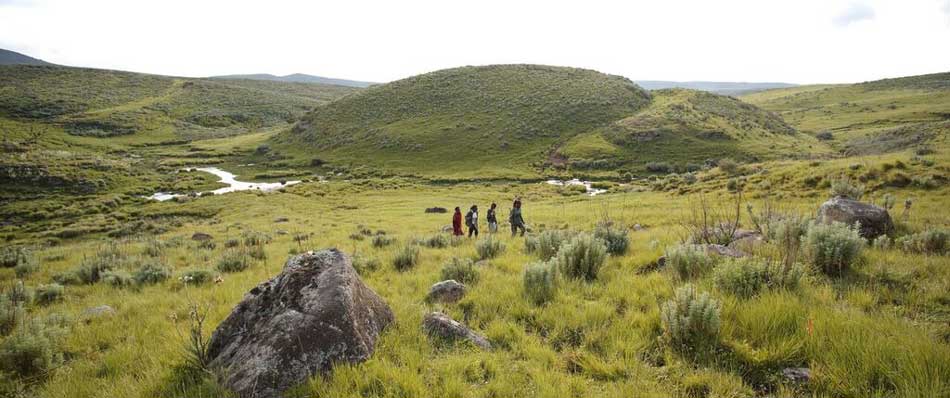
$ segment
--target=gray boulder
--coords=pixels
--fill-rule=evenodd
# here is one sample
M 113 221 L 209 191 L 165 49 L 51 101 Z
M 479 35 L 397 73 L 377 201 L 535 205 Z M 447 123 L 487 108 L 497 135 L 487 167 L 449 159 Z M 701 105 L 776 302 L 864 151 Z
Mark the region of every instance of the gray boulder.
M 829 224 L 833 222 L 837 222 L 852 225 L 859 223 L 861 236 L 867 239 L 872 239 L 890 232 L 894 227 L 892 220 L 886 209 L 875 205 L 861 202 L 841 196 L 836 196 L 821 205 L 818 212 L 818 222 Z
M 809 368 L 786 368 L 782 370 L 783 376 L 789 381 L 793 383 L 808 383 L 811 377 L 811 373 Z
M 727 257 L 738 258 L 743 257 L 746 255 L 735 248 L 731 248 L 727 246 L 716 244 L 705 244 L 703 245 L 697 245 L 700 247 L 709 255 L 723 257 Z
M 459 301 L 464 295 L 466 291 L 465 285 L 454 280 L 445 280 L 432 285 L 427 296 L 427 301 L 433 302 L 438 302 L 453 303 Z
M 487 338 L 476 333 L 464 325 L 452 319 L 444 313 L 434 312 L 426 315 L 423 320 L 423 330 L 431 337 L 451 341 L 468 341 L 477 346 L 486 350 L 491 349 L 491 345 Z
M 112 316 L 116 314 L 116 312 L 114 308 L 108 305 L 101 305 L 89 308 L 83 311 L 82 316 L 85 318 L 95 318 L 108 316 Z
M 360 280 L 348 257 L 336 249 L 299 254 L 289 259 L 280 274 L 252 289 L 213 333 L 209 345 L 210 365 L 220 373 L 222 383 L 241 397 L 278 397 L 285 390 L 307 380 L 311 376 L 329 371 L 336 362 L 358 363 L 370 358 L 381 331 L 395 319 L 389 306 Z
M 192 235 L 191 239 L 194 241 L 198 241 L 202 242 L 205 241 L 209 241 L 213 239 L 212 235 L 206 233 L 200 232 L 196 232 Z

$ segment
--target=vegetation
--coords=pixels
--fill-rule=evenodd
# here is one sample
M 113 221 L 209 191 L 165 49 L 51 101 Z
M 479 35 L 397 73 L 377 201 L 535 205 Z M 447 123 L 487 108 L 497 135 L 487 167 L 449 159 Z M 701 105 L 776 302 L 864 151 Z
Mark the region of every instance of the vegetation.
M 720 303 L 712 298 L 706 292 L 700 292 L 694 285 L 686 285 L 676 290 L 673 298 L 663 304 L 661 314 L 664 336 L 667 342 L 677 348 L 686 350 L 703 348 L 716 341 L 720 331 Z
M 533 303 L 539 305 L 549 302 L 555 297 L 558 287 L 558 276 L 556 264 L 552 261 L 546 262 L 536 262 L 525 267 L 523 282 L 524 288 L 524 295 Z
M 479 272 L 473 261 L 466 259 L 460 259 L 454 256 L 451 261 L 447 263 L 442 267 L 441 274 L 441 280 L 454 280 L 461 283 L 468 284 L 473 284 L 479 280 Z
M 596 280 L 599 269 L 605 262 L 607 258 L 607 249 L 604 242 L 591 234 L 583 233 L 577 235 L 559 249 L 557 254 L 552 261 L 556 264 L 559 271 L 569 278 L 582 279 L 589 281 Z
M 490 236 L 475 243 L 475 247 L 478 258 L 482 260 L 495 258 L 504 252 L 506 246 L 499 240 Z
M 804 245 L 811 259 L 812 264 L 820 271 L 833 276 L 847 272 L 858 259 L 866 243 L 855 228 L 840 223 L 822 224 L 813 223 L 809 227 L 804 240 Z

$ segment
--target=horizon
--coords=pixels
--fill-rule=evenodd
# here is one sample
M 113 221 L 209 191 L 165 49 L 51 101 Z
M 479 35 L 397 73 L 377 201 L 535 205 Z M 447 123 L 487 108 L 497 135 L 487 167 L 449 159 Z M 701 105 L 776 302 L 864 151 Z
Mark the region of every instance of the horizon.
M 577 67 L 628 77 L 633 80 L 815 84 L 849 83 L 940 72 L 950 70 L 950 53 L 935 50 L 950 34 L 950 0 L 923 0 L 896 5 L 882 0 L 794 2 L 764 5 L 743 0 L 712 4 L 682 1 L 671 4 L 629 4 L 579 8 L 566 3 L 505 5 L 495 1 L 476 8 L 453 4 L 433 6 L 418 2 L 397 5 L 371 2 L 315 5 L 287 1 L 270 7 L 212 1 L 195 4 L 151 4 L 105 0 L 76 4 L 61 0 L 0 0 L 0 23 L 7 27 L 0 35 L 0 47 L 57 64 L 183 77 L 265 73 L 280 76 L 297 73 L 360 81 L 383 83 L 450 67 L 501 64 L 538 64 Z

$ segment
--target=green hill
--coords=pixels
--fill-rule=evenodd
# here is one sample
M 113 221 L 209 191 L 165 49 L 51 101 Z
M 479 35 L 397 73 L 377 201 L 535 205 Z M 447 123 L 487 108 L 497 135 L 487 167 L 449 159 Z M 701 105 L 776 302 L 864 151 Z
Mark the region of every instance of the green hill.
M 54 65 L 45 61 L 35 58 L 16 52 L 4 49 L 0 49 L 0 65 Z
M 934 145 L 950 133 L 950 72 L 882 80 L 849 85 L 821 85 L 772 90 L 743 96 L 742 100 L 780 114 L 789 124 L 803 131 L 813 134 L 824 133 L 823 137 L 840 150 L 850 154 L 873 154 Z
M 569 168 L 588 174 L 616 175 L 620 172 L 642 172 L 645 163 L 669 161 L 678 165 L 726 155 L 742 158 L 766 158 L 821 150 L 816 140 L 797 133 L 776 116 L 731 98 L 691 90 L 660 90 L 650 94 L 625 78 L 582 69 L 527 65 L 502 65 L 442 70 L 370 88 L 314 110 L 278 140 L 283 150 L 297 157 L 312 157 L 343 164 L 379 166 L 396 171 L 469 178 L 486 177 L 536 177 Z

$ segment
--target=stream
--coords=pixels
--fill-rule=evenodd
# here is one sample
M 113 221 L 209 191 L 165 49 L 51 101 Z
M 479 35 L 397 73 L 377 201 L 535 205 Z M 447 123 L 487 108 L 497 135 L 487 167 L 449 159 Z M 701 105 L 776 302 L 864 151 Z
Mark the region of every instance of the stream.
M 555 180 L 550 180 L 546 181 L 547 184 L 559 186 L 581 185 L 586 188 L 586 193 L 590 196 L 595 196 L 606 192 L 608 190 L 602 189 L 597 189 L 592 187 L 592 182 L 588 181 L 582 181 L 578 179 L 572 179 L 567 181 Z
M 205 167 L 193 169 L 212 174 L 220 178 L 218 182 L 229 185 L 212 191 L 200 192 L 196 192 L 204 195 L 209 194 L 218 195 L 232 192 L 248 190 L 258 190 L 266 192 L 299 183 L 302 181 L 286 181 L 285 183 L 247 182 L 237 180 L 236 175 L 215 167 Z M 180 194 L 165 192 L 158 192 L 146 198 L 159 201 L 166 201 L 176 197 L 187 196 L 191 194 Z

